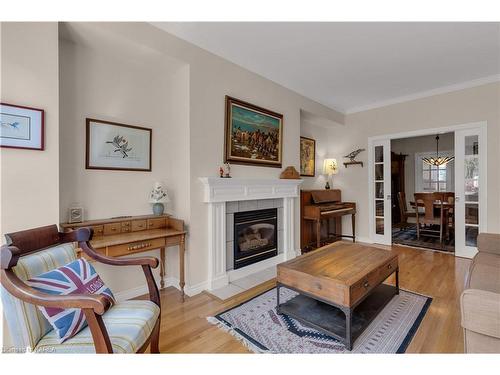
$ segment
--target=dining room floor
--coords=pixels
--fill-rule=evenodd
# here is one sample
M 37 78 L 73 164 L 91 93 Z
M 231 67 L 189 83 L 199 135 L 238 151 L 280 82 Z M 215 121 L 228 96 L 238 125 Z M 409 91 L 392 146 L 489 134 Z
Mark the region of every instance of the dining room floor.
M 414 224 L 409 224 L 408 228 L 402 229 L 396 226 L 392 230 L 392 243 L 402 245 L 436 250 L 446 252 L 455 252 L 455 242 L 453 233 L 450 233 L 449 239 L 443 239 L 443 243 L 440 243 L 439 238 L 426 235 L 421 233 L 420 239 L 417 238 L 416 225 Z

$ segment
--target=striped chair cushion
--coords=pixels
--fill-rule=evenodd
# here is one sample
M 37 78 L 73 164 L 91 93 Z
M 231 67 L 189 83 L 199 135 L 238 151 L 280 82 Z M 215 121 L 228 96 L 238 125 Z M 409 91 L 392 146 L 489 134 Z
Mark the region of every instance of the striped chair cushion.
M 1 294 L 4 311 L 4 315 L 9 328 L 12 344 L 17 347 L 27 348 L 26 347 L 34 348 L 40 339 L 53 329 L 51 325 L 36 306 L 22 301 L 13 296 L 1 286 Z M 31 278 L 74 261 L 77 257 L 75 247 L 72 243 L 68 243 L 48 248 L 31 255 L 24 256 L 20 258 L 17 265 L 13 268 L 13 272 L 21 279 L 25 281 Z
M 56 295 L 87 294 L 100 294 L 106 296 L 112 304 L 116 301 L 111 291 L 104 283 L 90 263 L 86 260 L 82 258 L 74 261 L 66 265 L 52 270 L 27 280 L 26 283 L 36 289 L 44 293 Z M 87 325 L 85 315 L 82 309 L 76 308 L 54 308 L 38 306 L 40 310 L 53 327 L 62 342 L 73 336 Z
M 129 300 L 119 303 L 114 306 L 103 315 L 103 320 L 111 342 L 114 353 L 135 353 L 145 342 L 151 334 L 160 312 L 159 307 L 151 301 L 143 300 Z M 35 352 L 44 353 L 95 353 L 95 349 L 91 333 L 88 326 L 74 336 L 61 344 L 55 331 L 51 331 L 40 340 L 35 348 Z

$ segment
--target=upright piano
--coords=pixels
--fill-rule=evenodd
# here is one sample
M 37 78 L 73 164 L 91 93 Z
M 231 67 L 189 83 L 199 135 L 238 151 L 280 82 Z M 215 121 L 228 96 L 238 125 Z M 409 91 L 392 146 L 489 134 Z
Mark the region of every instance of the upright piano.
M 329 190 L 301 190 L 301 251 L 305 252 L 321 246 L 322 239 L 326 239 L 336 241 L 345 237 L 350 238 L 355 242 L 355 224 L 356 204 L 353 202 L 342 202 L 341 197 L 341 191 L 337 189 Z M 342 217 L 346 215 L 351 215 L 352 235 L 343 234 L 342 229 Z

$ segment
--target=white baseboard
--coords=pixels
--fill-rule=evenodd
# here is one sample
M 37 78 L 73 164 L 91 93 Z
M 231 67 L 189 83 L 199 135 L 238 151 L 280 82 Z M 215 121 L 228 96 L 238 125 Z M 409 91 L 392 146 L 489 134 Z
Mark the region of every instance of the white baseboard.
M 371 244 L 374 243 L 369 237 L 362 237 L 356 236 L 356 242 L 359 242 Z
M 138 297 L 150 293 L 146 284 L 140 286 L 122 291 L 114 293 L 117 302 L 120 302 Z M 205 281 L 198 284 L 192 286 L 186 285 L 185 290 L 186 295 L 190 296 L 190 297 L 200 293 L 207 289 L 208 283 Z M 174 287 L 180 291 L 179 279 L 173 277 L 169 277 L 165 279 L 165 287 Z M 155 278 L 159 287 L 160 284 L 160 280 Z

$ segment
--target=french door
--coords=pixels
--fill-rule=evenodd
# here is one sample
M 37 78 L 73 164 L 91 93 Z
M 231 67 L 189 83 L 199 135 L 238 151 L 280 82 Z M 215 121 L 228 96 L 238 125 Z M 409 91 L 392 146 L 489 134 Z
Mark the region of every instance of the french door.
M 473 128 L 455 131 L 455 255 L 463 257 L 473 257 L 477 251 L 477 237 L 478 233 L 486 230 L 486 144 L 485 129 L 482 127 Z
M 390 139 L 384 139 L 382 140 L 373 140 L 369 146 L 369 193 L 371 201 L 369 205 L 370 209 L 370 237 L 376 243 L 390 245 L 392 240 L 391 207 L 391 167 L 390 144 Z

